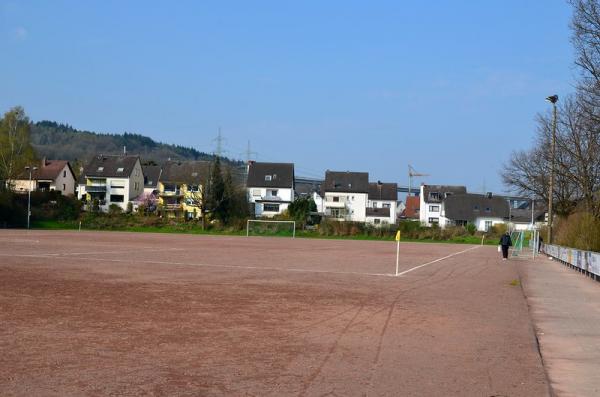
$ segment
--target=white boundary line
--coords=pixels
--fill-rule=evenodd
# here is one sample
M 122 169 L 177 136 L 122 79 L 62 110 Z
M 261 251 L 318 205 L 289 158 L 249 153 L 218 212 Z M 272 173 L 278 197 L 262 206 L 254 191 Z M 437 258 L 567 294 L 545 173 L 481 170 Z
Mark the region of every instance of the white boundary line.
M 465 250 L 442 257 L 424 264 L 419 265 L 402 272 L 397 275 L 392 273 L 370 273 L 343 271 L 333 271 L 313 269 L 291 268 L 282 268 L 254 266 L 222 265 L 199 263 L 191 263 L 167 261 L 140 260 L 130 259 L 87 258 L 83 257 L 77 259 L 84 259 L 90 261 L 97 261 L 104 262 L 150 264 L 167 265 L 190 266 L 220 268 L 227 268 L 257 270 L 267 270 L 285 272 L 308 273 L 330 274 L 351 275 L 357 275 L 383 277 L 397 277 L 421 268 L 444 260 L 480 247 L 479 245 Z M 47 254 L 4 254 L 0 253 L 0 256 L 21 257 L 29 257 L 46 258 L 50 257 L 57 258 L 61 257 L 68 258 L 69 253 L 65 253 L 59 254 L 55 253 Z
M 469 251 L 472 250 L 479 248 L 481 246 L 475 246 L 465 250 L 448 255 L 444 257 L 440 258 L 437 259 L 424 264 L 419 265 L 404 271 L 397 274 L 397 276 L 401 276 L 405 274 L 426 266 L 433 264 L 452 257 Z

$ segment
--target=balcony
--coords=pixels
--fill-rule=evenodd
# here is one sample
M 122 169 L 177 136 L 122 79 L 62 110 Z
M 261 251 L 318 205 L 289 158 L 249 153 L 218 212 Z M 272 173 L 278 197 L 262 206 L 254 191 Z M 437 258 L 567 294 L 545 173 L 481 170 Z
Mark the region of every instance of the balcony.
M 326 208 L 345 208 L 346 206 L 346 201 L 326 201 L 325 204 Z
M 86 192 L 89 193 L 106 193 L 107 189 L 107 186 L 105 185 L 87 185 L 85 188 Z
M 182 196 L 183 194 L 181 190 L 179 189 L 175 190 L 165 190 L 161 192 L 159 192 L 159 195 L 169 197 Z
M 261 196 L 261 200 L 266 201 L 282 201 L 282 198 L 278 196 L 268 195 L 266 196 Z
M 165 208 L 168 210 L 181 210 L 182 208 L 182 204 L 167 203 L 166 205 L 165 203 Z

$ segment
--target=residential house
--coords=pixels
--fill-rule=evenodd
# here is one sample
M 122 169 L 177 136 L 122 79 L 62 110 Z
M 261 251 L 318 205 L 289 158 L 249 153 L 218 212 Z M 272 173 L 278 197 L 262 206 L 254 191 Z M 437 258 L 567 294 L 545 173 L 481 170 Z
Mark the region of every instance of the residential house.
M 248 174 L 246 183 L 248 198 L 251 208 L 251 212 L 257 217 L 271 217 L 283 213 L 288 207 L 295 197 L 294 172 L 294 163 L 277 163 L 257 162 L 251 161 L 248 165 Z
M 296 198 L 303 197 L 309 197 L 314 201 L 317 208 L 317 213 L 322 215 L 324 212 L 324 203 L 323 198 L 321 195 L 321 186 L 323 181 L 319 180 L 315 180 L 301 179 L 302 180 L 295 179 L 294 184 L 294 192 Z
M 420 219 L 420 196 L 407 196 L 406 199 L 405 208 L 400 217 L 402 219 L 412 220 L 419 221 Z
M 350 172 L 326 171 L 325 178 L 322 189 L 324 201 L 324 212 L 325 216 L 336 219 L 360 222 L 365 222 L 367 216 L 366 212 L 369 192 L 368 172 Z
M 458 193 L 446 197 L 441 204 L 441 213 L 440 218 L 446 219 L 441 227 L 453 225 L 460 226 L 465 226 L 470 223 L 475 225 L 478 231 L 488 231 L 493 225 L 506 223 L 509 215 L 509 208 L 508 201 L 504 198 L 499 196 L 495 196 L 490 193 L 486 194 Z
M 158 184 L 162 171 L 162 167 L 157 165 L 142 165 L 142 170 L 144 177 L 144 190 L 138 197 L 133 200 L 133 210 L 137 212 L 140 206 L 144 206 L 145 210 L 152 212 L 157 209 L 158 201 Z
M 75 195 L 75 190 L 76 182 L 74 173 L 69 162 L 65 160 L 48 160 L 44 157 L 38 165 L 33 165 L 30 182 L 29 177 L 29 171 L 24 171 L 12 182 L 15 192 L 40 191 L 59 191 L 63 195 Z
M 203 216 L 202 211 L 204 185 L 209 178 L 211 163 L 206 161 L 170 161 L 164 164 L 158 185 L 158 206 L 165 211 L 166 216 L 173 217 L 180 217 L 184 216 L 187 219 L 198 219 Z
M 522 203 L 516 206 L 511 205 L 509 212 L 509 229 L 520 231 L 523 230 L 531 230 L 532 226 L 538 229 L 546 224 L 547 210 L 546 204 L 547 203 L 537 200 L 532 207 L 532 203 L 530 200 Z
M 430 226 L 437 223 L 440 227 L 445 227 L 447 219 L 442 214 L 442 202 L 449 197 L 456 194 L 466 194 L 467 192 L 465 186 L 433 185 L 421 185 L 420 192 L 419 214 L 422 225 Z
M 111 204 L 115 204 L 125 211 L 129 202 L 132 201 L 142 194 L 144 187 L 144 176 L 139 156 L 127 155 L 100 155 L 94 157 L 84 168 L 83 172 L 80 178 L 78 189 L 78 197 L 89 204 L 93 205 L 97 203 L 101 211 L 107 212 Z
M 397 183 L 383 183 L 379 181 L 376 183 L 369 183 L 368 194 L 368 199 L 366 211 L 366 222 L 377 225 L 390 224 L 396 224 L 397 198 Z

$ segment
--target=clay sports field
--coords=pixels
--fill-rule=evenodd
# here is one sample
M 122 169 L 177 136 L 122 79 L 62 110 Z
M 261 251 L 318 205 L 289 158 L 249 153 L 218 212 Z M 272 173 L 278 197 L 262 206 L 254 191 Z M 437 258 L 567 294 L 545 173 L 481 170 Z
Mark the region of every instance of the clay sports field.
M 232 396 L 542 396 L 550 393 L 525 299 L 519 283 L 518 261 L 501 261 L 495 247 L 444 244 L 400 243 L 400 277 L 389 276 L 395 271 L 396 243 L 390 242 L 98 232 L 73 232 L 0 230 L 0 396 L 129 395 Z

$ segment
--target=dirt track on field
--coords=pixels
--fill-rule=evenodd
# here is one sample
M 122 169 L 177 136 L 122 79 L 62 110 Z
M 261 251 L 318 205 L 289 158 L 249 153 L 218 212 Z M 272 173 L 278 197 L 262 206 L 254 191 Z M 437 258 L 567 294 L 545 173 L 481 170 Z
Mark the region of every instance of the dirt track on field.
M 0 239 L 0 395 L 124 395 L 385 396 L 548 396 L 548 387 L 521 287 L 510 283 L 518 278 L 515 261 L 501 262 L 495 248 L 432 244 L 401 244 L 401 271 L 456 254 L 398 277 L 385 276 L 395 270 L 395 243 L 348 241 L 89 232 L 1 231 Z

